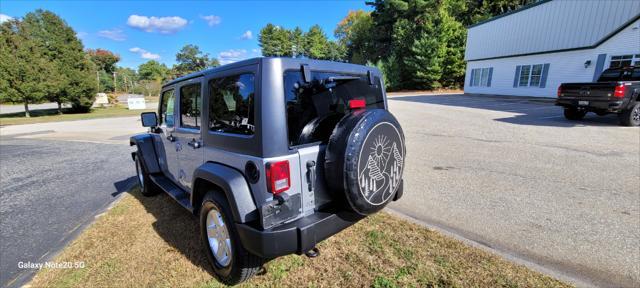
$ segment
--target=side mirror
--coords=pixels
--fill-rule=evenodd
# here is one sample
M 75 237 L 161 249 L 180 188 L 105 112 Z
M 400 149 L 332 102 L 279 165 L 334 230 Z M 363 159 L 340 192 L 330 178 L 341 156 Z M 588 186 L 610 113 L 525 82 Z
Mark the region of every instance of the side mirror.
M 156 127 L 158 124 L 157 116 L 155 112 L 143 112 L 145 113 L 141 113 L 141 119 L 143 128 L 144 127 Z

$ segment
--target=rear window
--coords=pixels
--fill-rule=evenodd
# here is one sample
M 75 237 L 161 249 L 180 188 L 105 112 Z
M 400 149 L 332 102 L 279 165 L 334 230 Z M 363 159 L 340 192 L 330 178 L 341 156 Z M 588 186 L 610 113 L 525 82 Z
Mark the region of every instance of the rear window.
M 640 81 L 640 68 L 635 68 L 633 69 L 608 69 L 603 72 L 597 82 L 602 82 L 625 81 Z
M 315 71 L 311 72 L 312 82 L 304 83 L 301 71 L 285 71 L 284 76 L 284 89 L 288 129 L 288 138 L 290 146 L 302 145 L 319 141 L 326 142 L 330 132 L 341 117 L 349 111 L 347 107 L 349 100 L 356 99 L 365 100 L 367 109 L 384 108 L 384 101 L 382 89 L 379 77 L 374 77 L 373 85 L 369 84 L 368 75 L 358 75 L 328 72 L 319 72 Z M 317 133 L 316 137 L 301 137 L 306 126 L 306 131 L 327 131 Z M 307 127 L 308 125 L 317 127 Z
M 604 82 L 619 81 L 621 77 L 621 70 L 618 69 L 614 70 L 608 70 L 610 69 L 603 71 L 598 81 L 599 82 Z

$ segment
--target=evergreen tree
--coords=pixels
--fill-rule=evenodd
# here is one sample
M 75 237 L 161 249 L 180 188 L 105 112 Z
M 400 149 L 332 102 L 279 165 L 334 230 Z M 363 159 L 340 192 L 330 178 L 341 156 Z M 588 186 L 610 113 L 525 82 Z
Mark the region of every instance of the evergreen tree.
M 19 20 L 13 19 L 0 24 L 0 101 L 22 103 L 24 106 L 26 117 L 30 117 L 30 113 L 28 104 L 33 103 L 37 103 L 41 101 L 49 88 L 47 83 L 49 76 L 53 74 L 54 69 L 53 65 L 45 59 L 44 52 L 35 40 L 29 36 L 33 33 Z
M 22 22 L 29 34 L 30 39 L 33 39 L 43 53 L 46 60 L 54 66 L 55 75 L 51 75 L 50 86 L 45 96 L 50 101 L 57 102 L 59 114 L 63 103 L 70 102 L 74 111 L 85 112 L 89 110 L 95 98 L 95 81 L 90 60 L 83 50 L 83 45 L 77 37 L 75 31 L 63 20 L 55 14 L 49 11 L 39 9 L 34 12 L 27 13 Z
M 293 56 L 294 51 L 292 47 L 292 37 L 291 33 L 287 30 L 278 26 L 277 26 L 270 23 L 261 29 L 259 36 L 259 44 L 262 50 L 263 56 Z
M 296 27 L 293 31 L 290 32 L 290 40 L 292 47 L 292 57 L 296 57 L 298 58 L 307 56 L 304 33 L 302 29 L 300 27 Z
M 329 51 L 328 42 L 327 37 L 319 25 L 313 25 L 305 35 L 305 45 L 307 53 L 309 58 L 316 59 L 327 59 Z

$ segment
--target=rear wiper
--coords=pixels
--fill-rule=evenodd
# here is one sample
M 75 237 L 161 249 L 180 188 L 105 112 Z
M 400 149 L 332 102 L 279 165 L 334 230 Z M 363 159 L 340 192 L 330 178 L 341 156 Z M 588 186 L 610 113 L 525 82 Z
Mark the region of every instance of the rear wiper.
M 348 81 L 355 80 L 359 80 L 360 78 L 361 77 L 351 76 L 333 76 L 326 78 L 325 81 L 329 82 Z

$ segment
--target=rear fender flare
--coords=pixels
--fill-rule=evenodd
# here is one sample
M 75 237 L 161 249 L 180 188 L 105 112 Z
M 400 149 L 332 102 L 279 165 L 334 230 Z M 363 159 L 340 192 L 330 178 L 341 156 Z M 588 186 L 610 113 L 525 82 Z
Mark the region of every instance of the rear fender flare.
M 130 137 L 130 146 L 136 146 L 137 148 L 136 157 L 140 157 L 147 171 L 149 174 L 161 172 L 157 157 L 153 140 L 153 135 L 146 133 L 144 134 L 140 134 Z
M 199 209 L 200 201 L 208 190 L 199 188 L 196 183 L 203 180 L 212 184 L 220 188 L 221 192 L 225 195 L 230 206 L 233 216 L 235 222 L 240 223 L 244 223 L 258 219 L 258 212 L 248 184 L 242 173 L 233 168 L 217 163 L 205 163 L 193 172 L 193 184 L 194 190 L 191 194 L 191 204 L 196 212 Z

